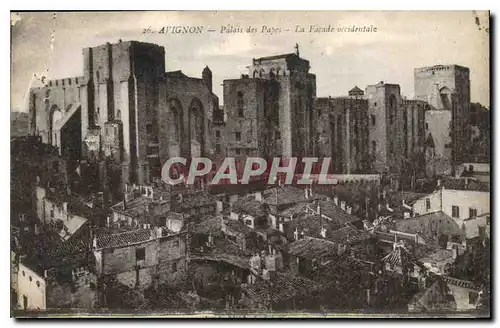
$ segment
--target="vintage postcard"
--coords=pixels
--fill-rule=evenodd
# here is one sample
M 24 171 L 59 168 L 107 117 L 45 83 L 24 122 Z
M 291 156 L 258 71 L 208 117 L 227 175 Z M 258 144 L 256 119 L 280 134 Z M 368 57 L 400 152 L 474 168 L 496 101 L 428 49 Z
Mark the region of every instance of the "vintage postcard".
M 490 13 L 486 11 L 127 11 L 118 12 L 11 12 L 11 221 L 11 317 L 138 317 L 385 317 L 459 317 L 489 318 L 491 301 L 490 180 Z

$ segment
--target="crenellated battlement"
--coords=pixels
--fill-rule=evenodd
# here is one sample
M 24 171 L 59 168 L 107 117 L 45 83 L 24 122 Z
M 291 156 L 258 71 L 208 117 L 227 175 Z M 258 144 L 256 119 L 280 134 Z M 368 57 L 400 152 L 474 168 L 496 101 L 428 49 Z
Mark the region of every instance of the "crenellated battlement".
M 77 86 L 83 83 L 84 83 L 85 80 L 83 76 L 78 76 L 80 77 L 73 77 L 67 78 L 55 79 L 49 80 L 46 82 L 44 87 L 61 87 L 63 86 L 68 87 L 73 86 Z

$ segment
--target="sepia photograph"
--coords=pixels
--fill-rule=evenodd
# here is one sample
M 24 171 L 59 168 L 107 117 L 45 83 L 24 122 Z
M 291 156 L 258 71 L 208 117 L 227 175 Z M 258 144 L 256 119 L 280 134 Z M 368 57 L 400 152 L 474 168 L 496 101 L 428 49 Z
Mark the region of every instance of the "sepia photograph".
M 491 318 L 491 212 L 490 11 L 284 11 L 10 11 L 10 315 L 14 318 L 133 317 L 204 318 Z

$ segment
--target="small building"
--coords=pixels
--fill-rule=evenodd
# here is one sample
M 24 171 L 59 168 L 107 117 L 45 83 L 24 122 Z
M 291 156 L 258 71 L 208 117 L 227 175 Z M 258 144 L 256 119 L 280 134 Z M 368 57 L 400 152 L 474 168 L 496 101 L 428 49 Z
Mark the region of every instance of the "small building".
M 446 276 L 438 276 L 434 282 L 426 289 L 416 294 L 408 305 L 409 312 L 433 312 L 446 313 L 458 311 L 469 311 L 477 309 L 479 304 L 482 287 L 481 285 L 473 282 L 454 278 Z
M 97 283 L 95 271 L 92 266 L 93 262 L 88 250 L 88 245 L 84 240 L 76 238 L 66 241 L 61 241 L 58 235 L 54 233 L 36 235 L 29 239 L 29 243 L 24 245 L 25 251 L 20 254 L 17 275 L 17 304 L 19 308 L 26 310 L 50 310 L 64 308 L 80 309 L 89 311 L 97 308 L 97 293 L 96 289 Z
M 413 208 L 416 215 L 421 215 L 441 211 L 450 216 L 460 227 L 465 219 L 476 217 L 491 212 L 490 203 L 490 188 L 487 184 L 466 178 L 464 179 L 450 179 L 442 181 L 435 191 L 419 199 L 414 203 Z
M 184 280 L 187 267 L 187 260 L 188 248 L 186 244 L 186 231 L 176 232 L 171 231 L 165 227 L 157 227 L 146 229 L 139 229 L 117 233 L 111 233 L 104 232 L 96 235 L 93 242 L 93 249 L 97 274 L 100 279 L 111 275 L 120 283 L 130 288 L 144 289 L 161 284 L 177 284 Z

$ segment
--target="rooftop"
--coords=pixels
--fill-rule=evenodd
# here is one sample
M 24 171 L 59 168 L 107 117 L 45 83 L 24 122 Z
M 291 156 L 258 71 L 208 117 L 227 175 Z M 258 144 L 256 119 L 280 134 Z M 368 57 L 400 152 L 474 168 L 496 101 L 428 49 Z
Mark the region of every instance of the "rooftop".
M 232 206 L 232 211 L 236 213 L 243 213 L 251 215 L 255 217 L 259 217 L 264 216 L 267 214 L 264 203 L 255 199 L 255 196 L 251 195 L 246 196 L 238 199 Z
M 441 279 L 449 285 L 451 285 L 464 288 L 471 289 L 478 291 L 482 290 L 482 285 L 478 283 L 475 283 L 471 281 L 463 280 L 446 276 L 441 276 Z
M 168 235 L 171 232 L 166 228 L 162 226 L 161 230 L 161 236 L 157 234 L 158 229 L 140 229 L 118 233 L 101 233 L 96 236 L 96 249 L 110 248 L 123 247 L 138 244 L 144 243 L 155 239 L 159 237 Z
M 363 230 L 358 230 L 353 226 L 349 224 L 345 224 L 343 227 L 332 232 L 327 234 L 326 238 L 330 241 L 333 241 L 338 243 L 347 244 L 353 244 L 361 242 L 367 240 L 371 238 L 371 234 Z
M 453 190 L 460 190 L 479 191 L 490 192 L 491 189 L 489 184 L 487 183 L 472 179 L 463 178 L 461 179 L 448 179 L 443 181 L 442 184 L 443 188 Z
M 358 221 L 360 221 L 360 218 L 346 212 L 340 206 L 336 205 L 333 201 L 329 200 L 320 200 L 316 203 L 320 206 L 321 214 L 322 214 L 330 218 L 332 223 L 336 225 L 341 225 Z
M 314 258 L 323 258 L 327 257 L 336 256 L 338 251 L 338 244 L 333 242 L 322 239 L 310 237 L 305 237 L 293 242 L 288 245 L 288 253 L 300 257 L 313 259 Z
M 300 189 L 292 186 L 285 186 L 281 187 L 279 186 L 268 189 L 264 191 L 262 196 L 265 203 L 272 205 L 282 205 L 295 204 L 301 202 L 312 202 L 313 200 L 317 200 L 326 198 L 326 196 L 320 195 L 315 193 L 307 198 L 306 198 L 305 194 L 305 190 Z
M 318 284 L 311 280 L 301 276 L 296 276 L 288 272 L 278 272 L 272 274 L 269 280 L 260 279 L 253 284 L 245 285 L 243 288 L 248 296 L 255 301 L 265 302 L 270 301 L 275 303 L 287 300 L 297 296 L 307 296 L 318 290 Z
M 395 224 L 398 231 L 415 234 L 419 234 L 428 239 L 435 240 L 439 235 L 456 236 L 462 235 L 462 231 L 456 222 L 450 217 L 442 211 L 438 211 L 436 212 L 430 213 L 407 219 L 396 220 Z

